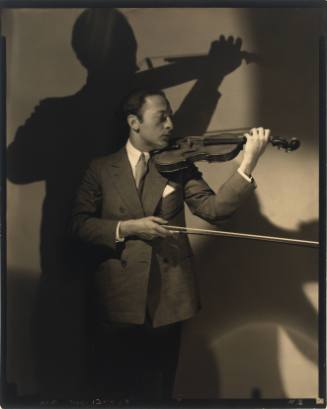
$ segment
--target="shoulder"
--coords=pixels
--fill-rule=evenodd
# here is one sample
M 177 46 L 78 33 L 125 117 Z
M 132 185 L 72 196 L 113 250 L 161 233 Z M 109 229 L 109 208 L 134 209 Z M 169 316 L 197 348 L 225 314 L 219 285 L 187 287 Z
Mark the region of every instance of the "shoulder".
M 76 104 L 76 96 L 74 95 L 75 96 L 55 97 L 51 97 L 40 100 L 38 104 L 34 107 L 34 109 L 33 113 L 37 113 L 41 112 L 42 113 L 57 114 L 58 112 L 62 112 L 63 114 L 67 114 L 67 109 L 71 109 L 72 106 Z
M 91 160 L 89 167 L 95 170 L 100 171 L 109 167 L 107 166 L 113 165 L 121 162 L 122 158 L 125 153 L 125 148 L 121 148 L 121 149 L 114 153 L 113 153 L 106 155 L 96 157 Z
M 33 129 L 45 128 L 47 132 L 55 127 L 59 124 L 65 123 L 76 119 L 78 112 L 76 102 L 76 97 L 72 96 L 68 96 L 66 97 L 54 97 L 48 98 L 41 100 L 34 106 L 24 122 L 20 127 L 29 126 L 38 127 Z

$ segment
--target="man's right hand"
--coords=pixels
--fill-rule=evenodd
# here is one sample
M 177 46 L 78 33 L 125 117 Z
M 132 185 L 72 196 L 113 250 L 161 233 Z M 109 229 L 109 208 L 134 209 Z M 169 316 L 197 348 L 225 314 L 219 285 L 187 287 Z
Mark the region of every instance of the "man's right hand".
M 168 223 L 167 221 L 159 217 L 149 216 L 144 218 L 121 221 L 119 229 L 120 236 L 125 238 L 129 236 L 137 236 L 142 239 L 147 240 L 151 240 L 157 238 L 164 238 L 173 236 L 173 233 L 166 229 L 162 226 Z

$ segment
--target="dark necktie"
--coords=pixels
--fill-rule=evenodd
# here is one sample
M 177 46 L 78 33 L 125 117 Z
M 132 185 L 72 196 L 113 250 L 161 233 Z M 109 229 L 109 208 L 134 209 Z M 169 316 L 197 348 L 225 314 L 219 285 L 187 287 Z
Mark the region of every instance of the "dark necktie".
M 145 176 L 147 172 L 148 166 L 145 157 L 144 153 L 143 152 L 140 156 L 135 169 L 135 180 L 136 186 L 140 196 L 141 196 L 144 183 Z

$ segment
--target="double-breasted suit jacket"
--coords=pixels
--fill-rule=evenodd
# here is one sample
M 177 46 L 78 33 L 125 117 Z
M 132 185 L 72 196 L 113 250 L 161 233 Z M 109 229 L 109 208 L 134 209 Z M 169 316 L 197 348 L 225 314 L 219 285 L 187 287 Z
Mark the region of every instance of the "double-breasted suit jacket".
M 116 242 L 116 230 L 118 221 L 139 218 L 154 215 L 164 218 L 172 225 L 185 226 L 184 201 L 192 212 L 211 223 L 224 219 L 232 214 L 243 200 L 255 187 L 236 172 L 224 183 L 216 194 L 208 186 L 195 166 L 180 172 L 173 180 L 169 180 L 158 172 L 150 159 L 149 170 L 145 180 L 141 200 L 138 194 L 126 150 L 123 148 L 117 152 L 94 160 L 87 171 L 79 189 L 73 214 L 72 228 L 73 234 L 83 241 L 98 249 L 98 255 L 94 275 L 95 298 L 100 319 L 105 321 L 141 324 L 145 319 L 146 309 L 149 298 L 155 300 L 156 306 L 153 316 L 153 326 L 164 325 L 189 318 L 199 310 L 199 298 L 195 275 L 192 266 L 192 252 L 187 236 L 182 234 L 172 238 L 145 240 L 135 237 L 129 237 L 122 243 Z M 148 288 L 151 273 L 156 275 L 155 288 Z M 168 190 L 169 195 L 162 194 Z

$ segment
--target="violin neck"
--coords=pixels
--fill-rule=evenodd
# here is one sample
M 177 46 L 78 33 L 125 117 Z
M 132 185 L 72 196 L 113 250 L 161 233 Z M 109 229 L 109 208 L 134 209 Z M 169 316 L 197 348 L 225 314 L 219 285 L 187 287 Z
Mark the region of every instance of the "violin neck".
M 205 136 L 201 139 L 204 146 L 215 145 L 238 145 L 243 146 L 247 140 L 246 136 L 242 135 L 227 133 L 219 133 L 215 134 L 211 134 L 210 136 Z M 292 138 L 289 142 L 284 138 L 278 136 L 274 136 L 270 135 L 269 139 L 269 143 L 276 147 L 286 149 L 284 150 L 289 151 L 296 150 L 300 146 L 300 142 L 296 138 Z
M 204 137 L 203 142 L 204 146 L 215 145 L 222 145 L 227 144 L 225 145 L 234 144 L 239 144 L 243 145 L 246 141 L 246 137 L 243 135 L 228 134 L 224 133 L 225 134 L 216 134 Z

